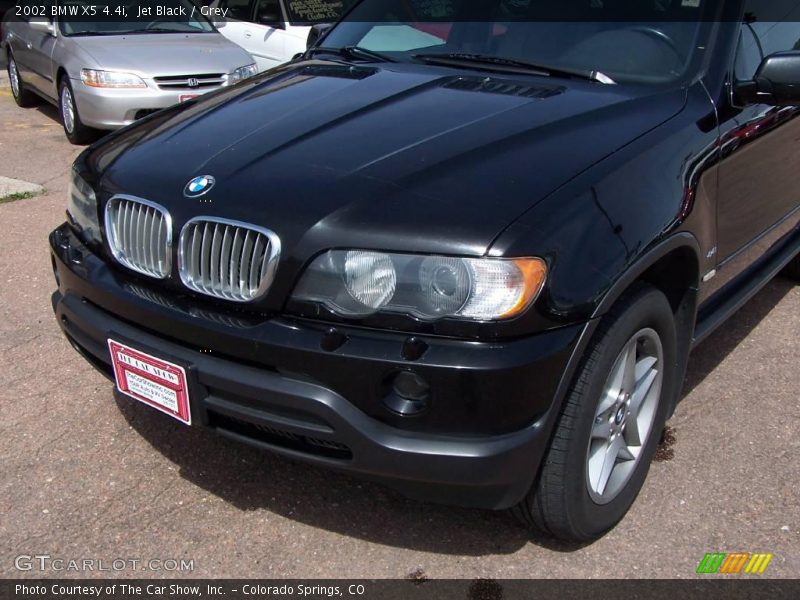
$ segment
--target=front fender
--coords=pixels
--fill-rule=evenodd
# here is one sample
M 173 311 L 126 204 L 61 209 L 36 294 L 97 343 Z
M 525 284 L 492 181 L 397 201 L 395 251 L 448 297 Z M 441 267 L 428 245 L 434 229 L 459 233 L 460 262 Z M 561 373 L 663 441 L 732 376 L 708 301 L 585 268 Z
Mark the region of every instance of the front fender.
M 536 308 L 553 326 L 582 322 L 602 316 L 627 288 L 660 258 L 682 246 L 697 263 L 696 270 L 703 274 L 713 267 L 713 249 L 716 245 L 715 219 L 716 165 L 718 161 L 718 130 L 708 126 L 709 116 L 713 122 L 714 109 L 701 85 L 690 90 L 688 103 L 681 113 L 578 176 L 527 212 L 502 234 L 492 246 L 491 254 L 497 256 L 544 256 L 550 268 L 546 287 Z M 686 278 L 690 287 L 700 283 Z

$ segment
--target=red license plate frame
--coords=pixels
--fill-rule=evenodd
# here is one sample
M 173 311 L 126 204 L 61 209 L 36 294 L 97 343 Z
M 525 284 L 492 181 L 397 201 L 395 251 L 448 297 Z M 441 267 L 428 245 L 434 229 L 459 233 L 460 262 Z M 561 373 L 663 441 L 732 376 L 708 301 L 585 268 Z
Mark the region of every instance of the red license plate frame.
M 185 369 L 181 366 L 149 354 L 108 337 L 107 341 L 112 361 L 117 390 L 121 393 L 160 411 L 187 425 L 191 425 L 191 411 L 189 397 L 188 381 Z

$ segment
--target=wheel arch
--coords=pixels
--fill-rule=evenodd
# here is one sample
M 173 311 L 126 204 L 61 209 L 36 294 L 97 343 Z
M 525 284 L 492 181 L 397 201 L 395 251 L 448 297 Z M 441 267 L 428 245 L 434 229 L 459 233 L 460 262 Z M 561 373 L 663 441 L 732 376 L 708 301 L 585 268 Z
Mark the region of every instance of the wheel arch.
M 601 320 L 630 290 L 643 283 L 653 286 L 664 293 L 671 305 L 675 319 L 678 346 L 677 361 L 673 366 L 675 377 L 682 383 L 685 374 L 697 314 L 700 271 L 700 245 L 692 233 L 682 232 L 673 235 L 659 242 L 641 256 L 617 278 L 598 304 L 586 326 L 569 360 L 558 386 L 548 425 L 553 431 L 571 386 Z M 672 414 L 677 403 L 681 387 L 679 383 L 674 398 L 667 399 L 671 404 L 668 414 Z M 676 281 L 672 276 L 676 269 L 680 276 Z
M 687 290 L 698 291 L 700 280 L 700 246 L 696 238 L 688 232 L 682 232 L 669 237 L 657 244 L 637 260 L 613 283 L 595 309 L 592 318 L 598 318 L 606 314 L 631 286 L 638 281 L 649 283 L 666 294 L 674 310 L 678 310 L 682 298 Z M 677 278 L 671 277 L 670 269 L 679 269 Z
M 56 87 L 56 93 L 58 94 L 60 87 L 62 79 L 66 78 L 69 79 L 69 75 L 65 67 L 59 65 L 56 69 L 55 77 L 54 79 Z
M 656 246 L 641 258 L 617 280 L 598 307 L 593 317 L 600 318 L 636 284 L 645 283 L 661 291 L 666 297 L 673 311 L 675 322 L 677 345 L 676 363 L 673 367 L 673 374 L 676 379 L 676 391 L 674 397 L 666 400 L 670 402 L 669 415 L 673 413 L 679 399 L 691 349 L 698 309 L 701 265 L 700 245 L 692 234 L 684 232 L 671 236 Z

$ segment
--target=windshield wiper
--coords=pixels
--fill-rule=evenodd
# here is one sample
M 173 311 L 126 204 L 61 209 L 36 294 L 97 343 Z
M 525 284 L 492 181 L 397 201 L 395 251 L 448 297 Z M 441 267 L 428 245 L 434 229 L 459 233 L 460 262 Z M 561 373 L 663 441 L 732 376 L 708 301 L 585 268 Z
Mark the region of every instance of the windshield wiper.
M 319 53 L 326 53 L 335 54 L 351 60 L 366 60 L 372 62 L 396 62 L 396 60 L 386 55 L 363 48 L 359 46 L 329 47 L 320 46 L 308 49 L 306 53 L 307 58 Z
M 181 33 L 186 34 L 191 33 L 195 33 L 196 31 L 191 30 L 168 28 L 161 28 L 155 27 L 157 28 L 150 28 L 143 31 L 145 33 Z
M 448 66 L 473 67 L 480 67 L 486 69 L 513 72 L 533 73 L 539 75 L 563 78 L 578 78 L 606 84 L 615 84 L 614 80 L 599 71 L 575 69 L 539 64 L 521 60 L 487 55 L 464 53 L 433 53 L 429 54 L 416 54 L 412 58 L 427 63 Z
M 83 31 L 79 31 L 67 34 L 70 36 L 107 36 L 126 35 L 133 34 L 141 32 L 141 30 L 134 30 L 112 31 L 98 31 L 87 30 Z

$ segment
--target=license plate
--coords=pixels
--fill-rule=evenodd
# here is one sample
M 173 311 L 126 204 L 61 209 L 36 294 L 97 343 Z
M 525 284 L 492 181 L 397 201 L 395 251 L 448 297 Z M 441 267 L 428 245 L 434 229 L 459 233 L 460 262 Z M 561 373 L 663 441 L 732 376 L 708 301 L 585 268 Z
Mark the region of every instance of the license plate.
M 108 344 L 113 366 L 117 388 L 121 393 L 150 406 L 186 424 L 190 426 L 191 420 L 186 373 L 182 367 L 150 355 L 108 338 Z
M 191 100 L 200 96 L 202 94 L 182 94 L 184 95 L 179 95 L 179 103 L 182 103 Z

